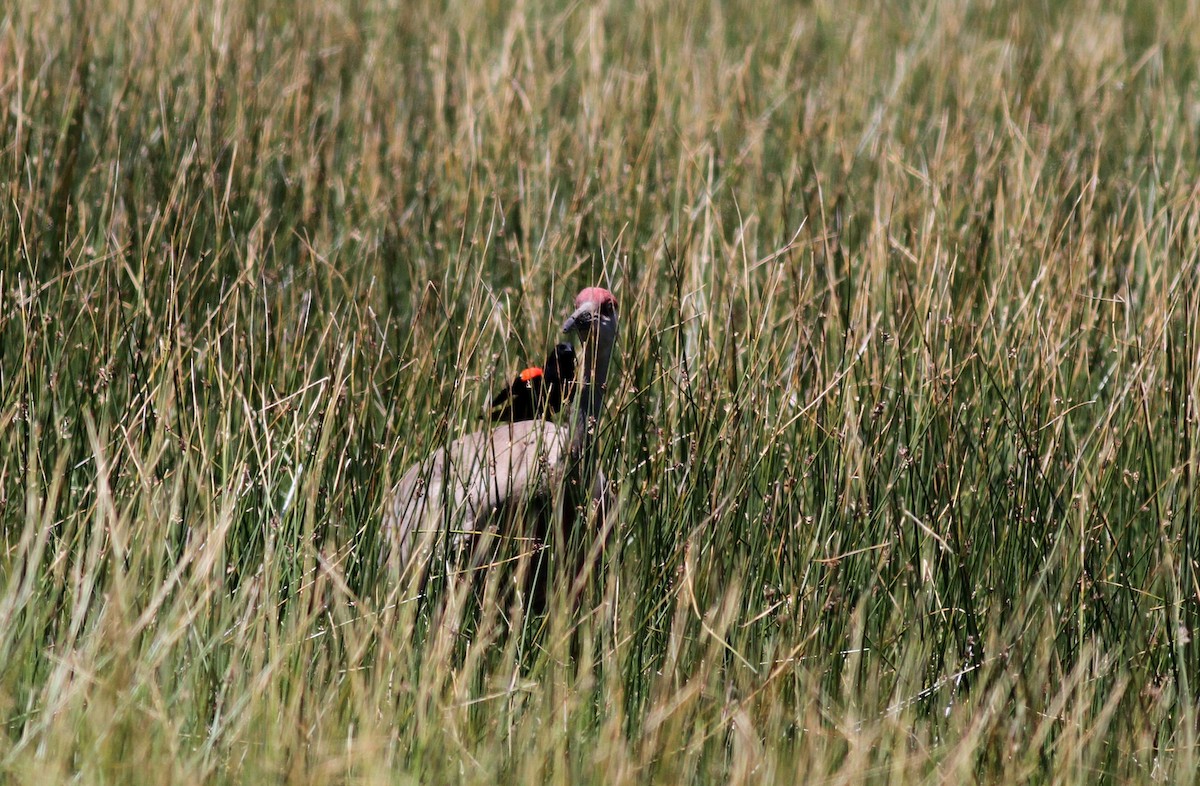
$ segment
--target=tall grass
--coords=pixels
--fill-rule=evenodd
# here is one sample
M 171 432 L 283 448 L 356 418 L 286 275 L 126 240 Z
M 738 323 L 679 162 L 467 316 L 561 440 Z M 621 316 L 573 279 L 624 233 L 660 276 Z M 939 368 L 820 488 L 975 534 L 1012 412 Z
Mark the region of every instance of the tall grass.
M 1186 2 L 863 3 L 450 3 L 25 2 L 0 12 L 0 781 L 32 783 L 297 782 L 637 783 L 658 782 L 1194 782 L 1200 765 L 1200 531 L 1197 520 L 1200 373 L 1198 8 Z M 385 493 L 408 464 L 473 427 L 485 401 L 512 371 L 543 356 L 578 287 L 607 283 L 621 302 L 622 337 L 601 431 L 602 461 L 618 495 L 615 535 L 582 599 L 531 619 L 449 582 L 420 598 L 377 564 Z

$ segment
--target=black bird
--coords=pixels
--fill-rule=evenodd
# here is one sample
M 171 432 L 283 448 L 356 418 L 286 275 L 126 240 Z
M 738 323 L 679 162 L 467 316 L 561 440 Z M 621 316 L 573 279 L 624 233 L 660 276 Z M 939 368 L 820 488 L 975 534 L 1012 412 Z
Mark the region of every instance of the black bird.
M 511 383 L 497 394 L 492 401 L 487 418 L 494 422 L 517 422 L 543 418 L 558 412 L 573 397 L 575 385 L 575 352 L 572 344 L 563 342 L 558 344 L 548 356 L 543 367 L 532 367 L 524 369 Z

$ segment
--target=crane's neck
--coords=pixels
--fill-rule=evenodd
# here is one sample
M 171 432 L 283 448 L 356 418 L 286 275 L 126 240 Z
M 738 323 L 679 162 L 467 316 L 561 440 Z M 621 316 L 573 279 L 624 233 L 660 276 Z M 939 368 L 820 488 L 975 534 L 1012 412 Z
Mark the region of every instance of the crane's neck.
M 608 375 L 609 367 L 616 336 L 615 320 L 613 324 L 602 324 L 582 342 L 582 386 L 577 401 L 574 430 L 572 437 L 571 451 L 577 457 L 588 453 L 594 441 L 598 420 L 602 407 Z

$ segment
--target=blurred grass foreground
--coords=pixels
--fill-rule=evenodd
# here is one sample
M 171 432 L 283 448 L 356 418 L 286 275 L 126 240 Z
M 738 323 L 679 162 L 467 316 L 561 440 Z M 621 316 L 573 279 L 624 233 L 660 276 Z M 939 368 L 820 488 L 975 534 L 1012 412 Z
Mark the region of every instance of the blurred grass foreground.
M 641 0 L 588 3 L 186 0 L 18 0 L 0 12 L 0 780 L 25 784 L 100 783 L 1195 783 L 1200 765 L 1200 523 L 1200 316 L 1200 5 L 1183 1 L 695 3 Z M 477 425 L 483 406 L 512 373 L 545 357 L 578 288 L 609 285 L 621 303 L 622 333 L 598 441 L 617 499 L 613 540 L 577 604 L 559 592 L 538 616 L 449 580 L 418 594 L 380 565 L 383 499 L 406 466 Z

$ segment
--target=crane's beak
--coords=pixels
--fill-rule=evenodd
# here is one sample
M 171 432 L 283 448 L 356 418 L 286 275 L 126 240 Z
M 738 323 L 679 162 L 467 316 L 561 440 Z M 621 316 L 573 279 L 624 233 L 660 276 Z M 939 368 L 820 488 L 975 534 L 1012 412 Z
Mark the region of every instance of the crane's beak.
M 575 310 L 572 314 L 564 323 L 562 329 L 564 333 L 581 332 L 586 330 L 594 317 L 595 307 L 593 303 L 587 303 Z

